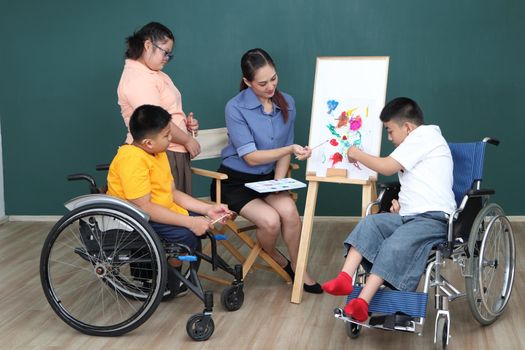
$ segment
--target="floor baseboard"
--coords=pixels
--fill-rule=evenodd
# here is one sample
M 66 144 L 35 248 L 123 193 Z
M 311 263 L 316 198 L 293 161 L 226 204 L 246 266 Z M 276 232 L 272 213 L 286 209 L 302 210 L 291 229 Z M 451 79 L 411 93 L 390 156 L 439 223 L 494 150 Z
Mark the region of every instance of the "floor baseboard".
M 14 221 L 23 222 L 55 222 L 59 220 L 62 216 L 45 215 L 43 216 L 35 215 L 37 216 L 29 215 L 10 215 L 7 220 L 14 222 Z
M 46 215 L 42 216 L 22 215 L 11 215 L 0 218 L 0 224 L 1 224 L 7 221 L 34 222 L 55 222 L 59 220 L 61 216 Z M 315 222 L 349 222 L 354 223 L 359 221 L 362 218 L 358 216 L 316 216 L 314 219 Z M 511 222 L 525 222 L 525 216 L 521 216 L 507 216 Z

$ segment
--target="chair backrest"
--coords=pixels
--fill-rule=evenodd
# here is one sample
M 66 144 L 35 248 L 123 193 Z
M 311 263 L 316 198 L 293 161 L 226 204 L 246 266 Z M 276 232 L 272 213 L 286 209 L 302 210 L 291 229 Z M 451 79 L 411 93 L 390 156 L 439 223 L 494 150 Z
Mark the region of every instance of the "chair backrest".
M 198 134 L 196 138 L 199 143 L 201 147 L 201 153 L 196 157 L 192 160 L 199 160 L 217 158 L 221 157 L 221 151 L 227 146 L 228 142 L 228 138 L 227 127 L 220 128 L 199 130 Z
M 459 207 L 464 196 L 472 187 L 475 182 L 480 182 L 482 179 L 485 150 L 486 142 L 480 141 L 481 142 L 463 143 L 449 143 L 454 165 L 453 172 L 453 190 L 456 202 Z

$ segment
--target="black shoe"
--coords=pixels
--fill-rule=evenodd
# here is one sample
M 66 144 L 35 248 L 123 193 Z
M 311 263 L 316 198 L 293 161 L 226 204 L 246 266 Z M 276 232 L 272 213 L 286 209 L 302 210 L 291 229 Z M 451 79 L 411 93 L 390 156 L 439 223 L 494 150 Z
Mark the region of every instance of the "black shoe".
M 316 294 L 322 294 L 323 292 L 323 290 L 320 284 L 316 282 L 315 284 L 311 285 L 303 284 L 303 287 L 304 291 L 309 293 Z
M 312 285 L 308 285 L 304 282 L 303 287 L 304 291 L 315 294 L 322 294 L 323 290 L 320 284 L 316 283 Z M 283 268 L 291 278 L 292 279 L 292 283 L 294 283 L 295 274 L 291 266 L 291 263 L 288 259 L 287 264 L 287 265 Z
M 175 295 L 176 298 L 181 297 L 188 294 L 189 292 L 188 287 L 184 284 L 181 282 L 178 290 Z
M 285 272 L 289 275 L 292 281 L 292 283 L 294 282 L 295 274 L 292 268 L 291 263 L 288 259 L 287 261 L 287 265 L 284 267 L 283 268 Z

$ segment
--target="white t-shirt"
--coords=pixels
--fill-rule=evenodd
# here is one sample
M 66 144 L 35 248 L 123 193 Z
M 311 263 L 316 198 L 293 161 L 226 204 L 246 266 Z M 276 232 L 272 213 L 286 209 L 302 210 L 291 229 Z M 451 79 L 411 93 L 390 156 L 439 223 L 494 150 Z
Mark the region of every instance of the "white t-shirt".
M 390 155 L 403 166 L 403 170 L 398 173 L 401 189 L 399 196 L 400 212 L 402 216 L 419 214 L 429 211 L 442 211 L 449 214 L 455 209 L 456 205 L 452 189 L 453 183 L 453 162 L 450 150 L 446 141 L 443 137 L 439 127 L 434 125 L 421 125 L 412 131 L 405 139 Z

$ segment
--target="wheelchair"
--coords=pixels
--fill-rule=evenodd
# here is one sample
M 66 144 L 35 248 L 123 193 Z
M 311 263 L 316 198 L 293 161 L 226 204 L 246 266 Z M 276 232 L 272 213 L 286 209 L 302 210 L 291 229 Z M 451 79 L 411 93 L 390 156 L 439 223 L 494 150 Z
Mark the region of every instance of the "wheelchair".
M 173 298 L 180 292 L 188 289 L 204 303 L 204 310 L 189 317 L 186 326 L 187 334 L 195 341 L 207 340 L 213 334 L 215 326 L 212 318 L 213 302 L 213 293 L 202 289 L 197 273 L 202 259 L 211 264 L 213 270 L 221 269 L 234 277 L 233 282 L 222 291 L 221 303 L 227 311 L 239 310 L 244 301 L 242 265 L 237 264 L 232 268 L 217 254 L 216 241 L 226 237 L 208 231 L 205 236 L 211 241 L 211 256 L 202 253 L 200 249 L 192 250 L 186 245 L 163 242 L 148 223 L 148 215 L 129 202 L 103 194 L 104 190 L 97 187 L 95 180 L 87 174 L 68 175 L 68 181 L 83 180 L 89 181 L 91 194 L 77 197 L 64 204 L 69 212 L 60 219 L 49 232 L 42 249 L 40 263 L 40 276 L 44 293 L 53 310 L 66 324 L 85 334 L 99 336 L 118 336 L 136 329 L 152 315 L 161 301 Z M 173 257 L 183 262 L 182 268 L 174 268 L 166 261 Z M 107 170 L 109 165 L 99 165 L 96 170 Z
M 369 319 L 364 322 L 358 322 L 345 314 L 342 308 L 336 308 L 333 313 L 336 318 L 344 321 L 347 335 L 351 338 L 358 338 L 362 327 L 410 332 L 422 335 L 430 289 L 434 290 L 435 307 L 437 311 L 434 327 L 434 343 L 445 349 L 449 343 L 451 319 L 448 306 L 449 302 L 466 296 L 473 317 L 482 325 L 491 325 L 504 311 L 511 295 L 515 273 L 515 241 L 511 225 L 502 208 L 494 203 L 489 203 L 490 195 L 495 194 L 494 190 L 481 188 L 483 164 L 486 144 L 499 145 L 499 140 L 486 138 L 479 142 L 449 144 L 454 164 L 453 176 L 454 180 L 453 189 L 458 208 L 448 218 L 448 236 L 446 240 L 434 247 L 428 259 L 425 274 L 423 292 L 409 292 L 399 291 L 383 286 L 372 299 L 369 306 Z M 400 187 L 399 183 L 389 183 L 381 186 L 382 190 L 377 200 L 368 205 L 366 215 L 370 214 L 375 207 L 380 212 L 388 212 L 393 198 L 397 200 Z M 465 282 L 465 293 L 461 291 L 450 283 L 441 273 L 446 260 L 451 260 L 459 266 Z M 367 275 L 362 264 L 354 277 L 354 291 L 347 297 L 346 302 L 357 297 L 366 281 Z

